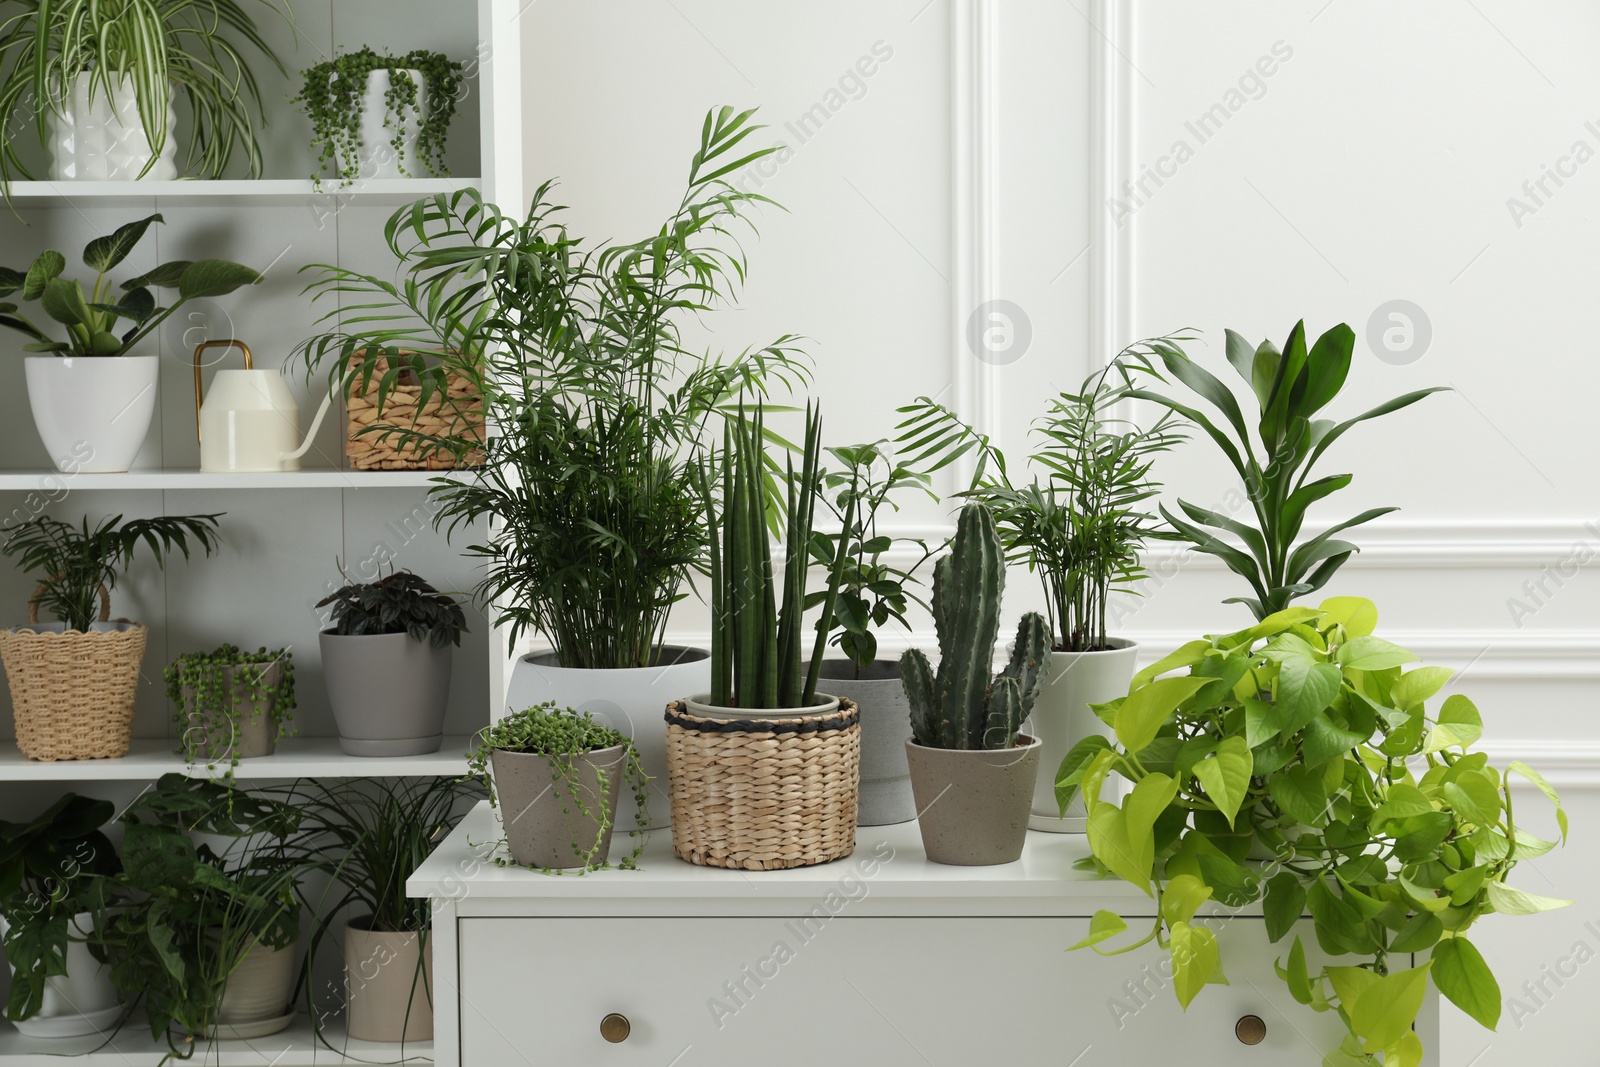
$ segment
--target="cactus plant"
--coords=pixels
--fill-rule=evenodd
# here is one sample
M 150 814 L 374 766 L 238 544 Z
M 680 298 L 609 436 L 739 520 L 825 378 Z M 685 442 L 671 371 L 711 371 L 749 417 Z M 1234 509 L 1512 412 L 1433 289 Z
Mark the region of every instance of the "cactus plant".
M 1040 689 L 1050 653 L 1045 620 L 1035 611 L 1022 616 L 1009 662 L 998 675 L 990 676 L 1005 576 L 1005 554 L 990 510 L 975 502 L 963 508 L 949 553 L 936 562 L 933 579 L 932 609 L 942 656 L 936 673 L 921 650 L 906 650 L 901 659 L 903 685 L 910 704 L 914 740 L 919 745 L 949 749 L 1000 749 L 1012 747 Z

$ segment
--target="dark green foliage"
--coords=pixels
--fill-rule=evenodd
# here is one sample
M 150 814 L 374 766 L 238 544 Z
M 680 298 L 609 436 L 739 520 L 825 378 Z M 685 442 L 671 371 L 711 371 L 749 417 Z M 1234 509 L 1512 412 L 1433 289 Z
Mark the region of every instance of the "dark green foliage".
M 332 632 L 342 636 L 356 636 L 406 633 L 419 642 L 429 642 L 435 647 L 458 644 L 467 627 L 465 615 L 459 603 L 452 597 L 439 591 L 414 573 L 402 569 L 371 583 L 349 583 L 317 603 L 318 608 L 331 606 Z

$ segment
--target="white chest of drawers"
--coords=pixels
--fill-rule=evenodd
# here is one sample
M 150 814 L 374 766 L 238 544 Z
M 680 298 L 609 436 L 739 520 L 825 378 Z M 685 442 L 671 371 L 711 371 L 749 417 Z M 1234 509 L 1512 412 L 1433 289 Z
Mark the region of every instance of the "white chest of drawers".
M 1085 848 L 1081 837 L 1031 833 L 1022 861 L 1000 867 L 960 869 L 926 862 L 915 824 L 860 829 L 855 856 L 829 865 L 786 872 L 749 873 L 692 867 L 671 857 L 668 832 L 654 834 L 636 870 L 557 876 L 495 866 L 485 857 L 500 828 L 488 805 L 479 805 L 410 881 L 410 893 L 435 898 L 435 1055 L 438 1066 L 805 1067 L 822 1064 L 927 1067 L 1136 1067 L 1173 1061 L 1189 1067 L 1316 1067 L 1339 1038 L 1339 1021 L 1294 1004 L 1272 967 L 1288 946 L 1268 944 L 1260 917 L 1219 910 L 1208 920 L 1220 938 L 1229 985 L 1206 988 L 1184 1014 L 1173 998 L 1163 953 L 1151 946 L 1113 959 L 1064 950 L 1085 935 L 1093 911 L 1107 907 L 1128 916 L 1153 914 L 1148 900 L 1130 885 L 1093 879 L 1071 868 Z M 1438 1005 L 1430 998 L 1419 1025 L 1433 1065 L 1437 1063 Z M 1253 1046 L 1239 1039 L 1256 1024 L 1265 1024 L 1265 1038 Z

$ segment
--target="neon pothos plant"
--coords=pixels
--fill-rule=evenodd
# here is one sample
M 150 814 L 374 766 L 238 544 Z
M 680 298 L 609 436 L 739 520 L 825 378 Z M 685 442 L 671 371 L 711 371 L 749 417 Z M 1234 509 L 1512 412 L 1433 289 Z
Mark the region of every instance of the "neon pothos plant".
M 1116 737 L 1089 737 L 1069 752 L 1057 778 L 1062 807 L 1083 789 L 1092 865 L 1132 883 L 1156 900 L 1158 916 L 1143 939 L 1113 950 L 1102 945 L 1128 929 L 1120 915 L 1099 911 L 1082 946 L 1110 956 L 1154 941 L 1171 953 L 1175 994 L 1185 1008 L 1207 983 L 1227 983 L 1214 930 L 1197 914 L 1211 900 L 1235 909 L 1260 901 L 1270 939 L 1281 942 L 1309 910 L 1320 952 L 1336 960 L 1313 972 L 1298 934 L 1277 969 L 1294 999 L 1318 1012 L 1336 1011 L 1349 1033 L 1324 1064 L 1417 1067 L 1424 1051 L 1412 1028 L 1430 979 L 1444 997 L 1492 1030 L 1501 1012 L 1500 985 L 1466 933 L 1485 914 L 1529 915 L 1571 903 L 1527 893 L 1507 883 L 1516 863 L 1549 852 L 1557 843 L 1533 835 L 1513 818 L 1512 777 L 1521 777 L 1551 800 L 1563 844 L 1568 822 L 1557 795 L 1542 777 L 1519 761 L 1500 771 L 1472 748 L 1482 735 L 1482 719 L 1469 697 L 1454 692 L 1428 708 L 1454 673 L 1443 667 L 1412 666 L 1415 655 L 1374 635 L 1378 612 L 1367 600 L 1338 596 L 1315 608 L 1291 608 L 1237 633 L 1194 640 L 1134 677 L 1128 696 L 1093 708 Z M 1128 779 L 1132 790 L 1120 805 L 1104 798 L 1112 774 Z M 1407 967 L 1413 954 L 1432 952 L 1426 963 Z
M 1405 393 L 1341 422 L 1314 417 L 1342 390 L 1350 367 L 1355 336 L 1347 324 L 1335 325 L 1308 348 L 1303 320 L 1295 325 L 1281 351 L 1267 340 L 1254 347 L 1235 331 L 1226 331 L 1226 358 L 1248 385 L 1260 409 L 1253 442 L 1240 403 L 1227 385 L 1172 346 L 1155 350 L 1172 377 L 1187 386 L 1221 416 L 1221 424 L 1196 407 L 1147 388 L 1131 389 L 1127 396 L 1153 401 L 1190 420 L 1218 445 L 1242 481 L 1255 518 L 1254 524 L 1179 500 L 1180 517 L 1162 505 L 1161 514 L 1175 530 L 1173 537 L 1191 542 L 1198 551 L 1215 556 L 1250 583 L 1255 596 L 1226 600 L 1247 605 L 1259 620 L 1287 608 L 1296 598 L 1322 589 L 1358 546 L 1335 535 L 1398 509 L 1393 507 L 1372 508 L 1300 541 L 1306 510 L 1352 482 L 1350 473 L 1311 477 L 1315 464 L 1336 441 L 1357 424 L 1407 407 L 1445 386 Z

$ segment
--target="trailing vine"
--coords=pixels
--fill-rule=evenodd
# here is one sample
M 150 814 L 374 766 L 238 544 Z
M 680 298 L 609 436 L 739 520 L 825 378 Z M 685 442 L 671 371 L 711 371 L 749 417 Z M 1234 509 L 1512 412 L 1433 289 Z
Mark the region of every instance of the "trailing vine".
M 499 750 L 548 756 L 560 785 L 583 818 L 595 820 L 598 829 L 593 843 L 571 842 L 574 853 L 581 861 L 579 875 L 613 866 L 600 854 L 607 832 L 614 824 L 611 814 L 603 803 L 592 810 L 581 787 L 578 763 L 573 757 L 621 745 L 627 747 L 623 786 L 631 790 L 636 808 L 636 828 L 631 832 L 637 843 L 632 853 L 618 862 L 617 868 L 633 870 L 644 847 L 645 831 L 648 826 L 646 780 L 636 749 L 630 739 L 618 731 L 595 721 L 590 713 L 556 706 L 552 701 L 511 714 L 480 732 L 477 746 L 468 754 L 468 773 L 461 781 L 476 780 L 485 787 L 492 807 L 499 803 L 490 769 L 493 752 Z M 604 768 L 595 767 L 602 798 L 610 793 L 612 787 Z M 521 866 L 497 852 L 493 862 L 504 867 Z M 543 873 L 565 873 L 547 869 Z
M 464 71 L 463 65 L 435 52 L 418 49 L 399 57 L 381 55 L 365 47 L 305 69 L 301 91 L 293 98 L 312 120 L 314 141 L 322 146 L 313 178 L 320 187 L 322 173 L 331 162 L 343 187 L 358 178 L 361 152 L 361 125 L 368 75 L 377 70 L 396 72 L 414 70 L 420 73 L 426 90 L 424 109 L 415 78 L 394 76 L 385 95 L 384 126 L 393 134 L 388 146 L 395 152 L 402 175 L 416 177 L 407 166 L 403 131 L 408 113 L 419 122 L 417 149 L 420 165 L 436 177 L 450 174 L 444 158 L 447 131 L 454 114 Z
M 217 763 L 225 759 L 229 765 L 224 777 L 231 781 L 239 761 L 238 740 L 248 707 L 248 722 L 255 723 L 267 715 L 275 728 L 275 741 L 294 736 L 293 713 L 296 706 L 294 671 L 291 654 L 287 649 L 244 652 L 230 643 L 210 653 L 183 653 L 163 670 L 169 699 L 176 709 L 172 721 L 181 729 L 179 752 L 191 764 L 205 759 L 208 770 L 215 770 Z M 242 689 L 245 704 L 238 703 L 235 694 Z

